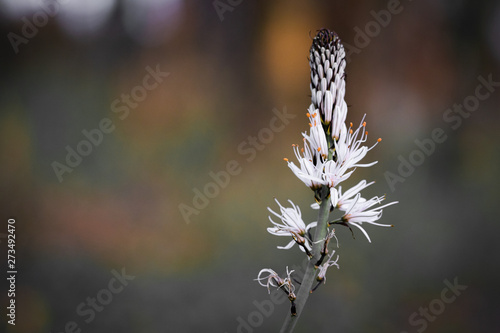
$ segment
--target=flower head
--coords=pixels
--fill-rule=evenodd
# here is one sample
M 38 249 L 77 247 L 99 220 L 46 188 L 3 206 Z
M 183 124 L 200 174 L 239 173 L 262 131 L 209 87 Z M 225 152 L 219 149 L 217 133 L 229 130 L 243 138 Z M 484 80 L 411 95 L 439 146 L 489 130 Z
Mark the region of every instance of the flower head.
M 291 318 L 297 315 L 305 302 L 304 293 L 312 292 L 325 281 L 328 268 L 338 265 L 339 255 L 334 260 L 335 251 L 330 252 L 332 238 L 336 241 L 338 248 L 338 240 L 334 229 L 329 227 L 334 224 L 346 226 L 352 231 L 351 225 L 357 226 L 371 243 L 371 240 L 361 224 L 367 223 L 379 226 L 391 226 L 377 223 L 382 215 L 382 209 L 398 202 L 380 205 L 386 196 L 377 197 L 367 200 L 361 196 L 360 192 L 374 183 L 363 180 L 344 192 L 340 184 L 349 178 L 358 167 L 368 167 L 374 165 L 377 161 L 367 163 L 362 161 L 370 150 L 374 148 L 381 139 L 370 146 L 366 145 L 368 134 L 364 117 L 356 128 L 351 123 L 346 125 L 347 105 L 345 101 L 346 77 L 345 69 L 346 64 L 344 47 L 336 33 L 322 28 L 313 39 L 309 60 L 311 71 L 311 102 L 307 114 L 309 121 L 309 130 L 303 133 L 303 147 L 292 145 L 297 160 L 295 163 L 285 159 L 293 173 L 307 186 L 314 191 L 315 204 L 310 207 L 319 210 L 318 221 L 306 225 L 302 218 L 300 208 L 290 201 L 291 207 L 284 207 L 275 199 L 280 209 L 278 213 L 267 207 L 270 212 L 269 219 L 273 225 L 266 230 L 273 235 L 289 237 L 289 243 L 284 246 L 278 246 L 279 249 L 290 249 L 296 244 L 309 256 L 309 265 L 302 278 L 300 290 L 296 296 L 288 266 L 286 278 L 281 278 L 273 269 L 265 268 L 260 271 L 256 280 L 270 292 L 270 286 L 283 290 L 287 295 L 291 303 Z M 335 209 L 342 212 L 341 217 L 332 222 L 330 215 Z M 318 284 L 311 289 L 315 276 Z M 316 228 L 314 234 L 310 233 L 310 228 Z M 290 323 L 288 319 L 284 327 Z

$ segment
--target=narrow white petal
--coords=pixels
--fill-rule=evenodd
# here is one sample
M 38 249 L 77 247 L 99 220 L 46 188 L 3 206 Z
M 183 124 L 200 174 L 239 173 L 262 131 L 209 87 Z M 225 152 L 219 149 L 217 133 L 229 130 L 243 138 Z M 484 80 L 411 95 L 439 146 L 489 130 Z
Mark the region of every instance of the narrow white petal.
M 353 223 L 351 224 L 350 225 L 358 227 L 363 233 L 366 237 L 371 244 L 371 239 L 369 237 L 367 233 L 360 225 Z

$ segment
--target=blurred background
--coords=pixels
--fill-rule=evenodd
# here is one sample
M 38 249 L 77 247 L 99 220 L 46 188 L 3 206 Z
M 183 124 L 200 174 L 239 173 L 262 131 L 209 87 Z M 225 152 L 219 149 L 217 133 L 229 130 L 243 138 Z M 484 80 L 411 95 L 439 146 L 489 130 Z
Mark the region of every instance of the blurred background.
M 268 206 L 276 210 L 274 198 L 299 204 L 306 224 L 316 219 L 316 212 L 309 208 L 313 193 L 290 172 L 282 157 L 294 158 L 291 147 L 309 127 L 305 113 L 310 104 L 308 55 L 312 37 L 321 27 L 335 30 L 346 44 L 348 121 L 358 123 L 366 112 L 371 143 L 381 136 L 384 140 L 368 154 L 367 161 L 379 160 L 377 166 L 357 170 L 345 187 L 364 179 L 377 181 L 363 193 L 366 197 L 387 194 L 388 200 L 401 202 L 386 209 L 381 222 L 396 225 L 390 229 L 367 226 L 371 244 L 358 231 L 354 240 L 346 228 L 338 228 L 340 269 L 330 269 L 326 282 L 310 298 L 296 328 L 296 332 L 454 332 L 493 331 L 500 329 L 498 238 L 500 228 L 496 211 L 500 192 L 497 176 L 500 155 L 497 147 L 500 93 L 498 85 L 480 91 L 490 95 L 474 105 L 478 77 L 500 82 L 500 3 L 496 1 L 307 1 L 259 1 L 109 0 L 77 1 L 1 0 L 0 156 L 1 252 L 7 254 L 7 218 L 16 218 L 16 326 L 6 324 L 7 285 L 2 278 L 0 332 L 277 332 L 290 309 L 286 302 L 264 314 L 256 307 L 270 297 L 254 280 L 261 268 L 272 268 L 280 273 L 302 261 L 303 255 L 296 247 L 288 251 L 275 249 L 289 240 L 268 235 Z M 429 155 L 417 154 L 415 140 L 428 141 L 436 128 L 444 130 L 446 139 Z M 446 280 L 467 286 L 452 303 L 441 302 Z M 290 115 L 278 132 L 266 130 L 278 113 Z M 449 113 L 448 108 L 469 102 L 474 112 Z M 411 159 L 419 165 L 401 177 L 401 161 Z M 430 316 L 425 318 L 419 310 L 431 305 Z M 2 255 L 1 268 L 7 272 L 6 255 Z M 388 174 L 400 176 L 390 185 Z M 218 173 L 220 185 L 216 185 L 213 175 Z M 233 174 L 223 177 L 229 165 Z

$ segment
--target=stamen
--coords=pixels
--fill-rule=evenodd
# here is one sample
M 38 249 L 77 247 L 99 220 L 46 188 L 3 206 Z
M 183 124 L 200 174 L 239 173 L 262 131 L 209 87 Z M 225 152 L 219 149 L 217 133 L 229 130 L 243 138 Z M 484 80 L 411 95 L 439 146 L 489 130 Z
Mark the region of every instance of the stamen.
M 308 117 L 310 117 L 312 116 L 308 113 L 306 113 L 307 118 Z
M 362 126 L 363 124 L 363 127 L 366 127 L 366 122 L 363 122 Z
M 288 158 L 283 158 L 284 161 L 288 162 L 289 161 Z
M 383 139 L 379 138 L 378 137 L 377 142 L 381 142 L 382 140 Z
M 353 127 L 353 123 L 351 121 L 350 123 L 350 127 Z
M 368 131 L 367 132 L 366 130 L 365 135 L 368 135 Z

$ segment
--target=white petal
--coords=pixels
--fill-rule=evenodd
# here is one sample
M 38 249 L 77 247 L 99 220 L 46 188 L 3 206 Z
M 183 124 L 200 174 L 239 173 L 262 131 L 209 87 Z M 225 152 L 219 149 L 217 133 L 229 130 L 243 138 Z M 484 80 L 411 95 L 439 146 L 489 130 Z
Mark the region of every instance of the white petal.
M 293 241 L 290 241 L 287 245 L 283 247 L 281 246 L 277 246 L 278 249 L 288 249 L 292 248 L 295 243 L 296 243 L 295 240 L 291 240 Z
M 357 227 L 363 232 L 363 233 L 371 244 L 371 241 L 366 231 L 359 225 L 355 223 L 351 223 L 353 224 L 349 224 Z

